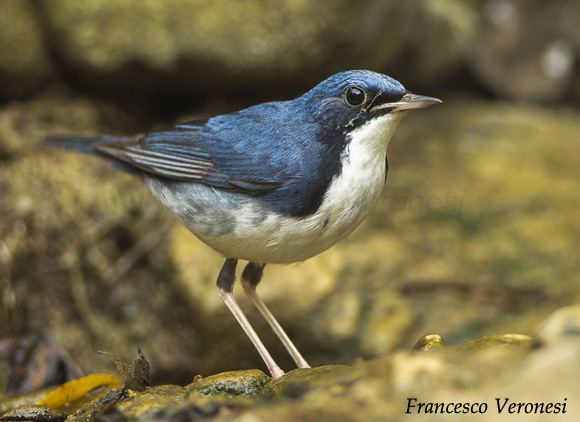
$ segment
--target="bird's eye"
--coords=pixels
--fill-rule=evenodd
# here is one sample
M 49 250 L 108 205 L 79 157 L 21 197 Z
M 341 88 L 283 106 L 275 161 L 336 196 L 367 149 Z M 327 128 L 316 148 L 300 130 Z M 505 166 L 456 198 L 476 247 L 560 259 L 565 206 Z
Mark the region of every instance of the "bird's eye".
M 359 106 L 364 103 L 366 98 L 366 94 L 364 90 L 360 88 L 355 86 L 351 86 L 346 89 L 344 96 L 346 102 L 351 106 Z

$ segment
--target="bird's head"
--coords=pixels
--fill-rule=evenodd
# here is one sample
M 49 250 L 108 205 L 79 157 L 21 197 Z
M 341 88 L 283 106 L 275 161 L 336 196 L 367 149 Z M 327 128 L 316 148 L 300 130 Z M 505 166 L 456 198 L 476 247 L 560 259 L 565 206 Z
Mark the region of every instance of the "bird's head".
M 380 117 L 389 115 L 393 118 L 380 119 L 386 124 L 396 127 L 404 112 L 413 109 L 427 107 L 442 102 L 435 98 L 412 94 L 405 89 L 403 85 L 394 79 L 382 74 L 363 70 L 358 70 L 338 73 L 325 80 L 297 100 L 309 109 L 308 113 L 330 131 L 338 131 L 345 134 L 362 127 L 370 121 L 379 120 Z

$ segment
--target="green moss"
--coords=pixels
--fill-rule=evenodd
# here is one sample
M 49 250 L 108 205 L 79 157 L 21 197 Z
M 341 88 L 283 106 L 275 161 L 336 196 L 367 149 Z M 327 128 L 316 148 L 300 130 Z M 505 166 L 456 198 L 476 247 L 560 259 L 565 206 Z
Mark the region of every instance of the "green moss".
M 196 392 L 207 395 L 244 396 L 258 394 L 263 394 L 271 380 L 271 378 L 265 375 L 262 371 L 256 370 L 238 371 L 226 372 L 197 380 L 190 384 L 186 388 L 189 393 Z

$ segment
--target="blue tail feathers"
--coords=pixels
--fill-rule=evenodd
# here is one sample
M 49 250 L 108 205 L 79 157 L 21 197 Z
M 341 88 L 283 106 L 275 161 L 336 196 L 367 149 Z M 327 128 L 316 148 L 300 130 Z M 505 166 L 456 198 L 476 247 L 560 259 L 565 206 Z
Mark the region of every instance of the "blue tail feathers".
M 117 170 L 140 176 L 144 173 L 137 168 L 129 164 L 119 160 L 112 156 L 99 151 L 98 146 L 113 142 L 117 142 L 126 140 L 135 139 L 135 137 L 112 136 L 96 137 L 86 137 L 75 135 L 51 135 L 45 137 L 42 143 L 44 146 L 75 151 L 87 154 L 100 156 L 109 160 L 111 167 Z

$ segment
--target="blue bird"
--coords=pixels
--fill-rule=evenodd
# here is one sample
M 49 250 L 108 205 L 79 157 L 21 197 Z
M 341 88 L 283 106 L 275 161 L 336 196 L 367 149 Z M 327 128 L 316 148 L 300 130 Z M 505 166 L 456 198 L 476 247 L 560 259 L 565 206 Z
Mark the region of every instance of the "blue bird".
M 387 147 L 390 139 L 406 111 L 441 103 L 439 99 L 411 94 L 397 81 L 385 75 L 369 71 L 357 70 L 335 74 L 295 100 L 264 103 L 228 114 L 177 125 L 170 130 L 135 136 L 86 138 L 68 135 L 46 137 L 49 145 L 100 155 L 111 160 L 114 167 L 141 176 L 156 197 L 177 216 L 192 233 L 226 258 L 217 280 L 218 293 L 251 340 L 274 378 L 284 374 L 266 349 L 236 301 L 233 292 L 237 262 L 241 259 L 249 261 L 241 276 L 245 292 L 266 319 L 300 368 L 310 367 L 256 292 L 266 263 L 289 263 L 303 261 L 324 251 L 349 234 L 365 219 L 381 194 L 387 175 Z

